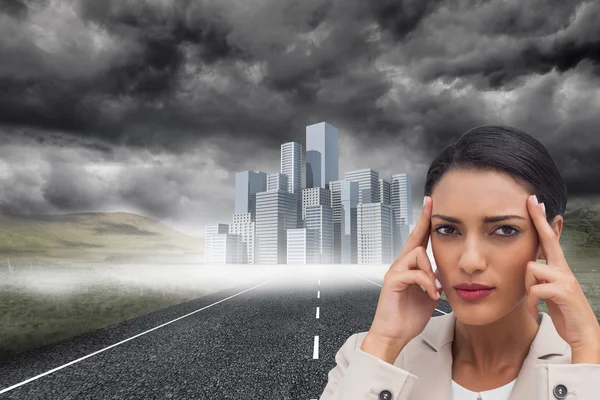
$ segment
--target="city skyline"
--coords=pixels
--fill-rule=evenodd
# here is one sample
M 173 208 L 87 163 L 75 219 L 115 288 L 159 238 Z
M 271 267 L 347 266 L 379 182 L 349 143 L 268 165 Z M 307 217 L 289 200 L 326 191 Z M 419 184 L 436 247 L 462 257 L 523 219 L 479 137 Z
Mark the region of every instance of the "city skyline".
M 339 264 L 343 262 L 365 264 L 392 262 L 399 253 L 412 229 L 412 179 L 408 173 L 393 173 L 389 179 L 379 177 L 379 171 L 369 168 L 344 172 L 344 179 L 339 180 L 339 129 L 325 121 L 306 127 L 306 146 L 296 142 L 281 143 L 281 172 L 249 171 L 237 171 L 234 190 L 235 206 L 231 224 L 215 222 L 205 225 L 205 263 L 273 264 L 304 263 Z M 306 182 L 299 182 L 304 166 L 306 170 Z M 304 165 L 302 154 L 303 147 L 307 154 Z

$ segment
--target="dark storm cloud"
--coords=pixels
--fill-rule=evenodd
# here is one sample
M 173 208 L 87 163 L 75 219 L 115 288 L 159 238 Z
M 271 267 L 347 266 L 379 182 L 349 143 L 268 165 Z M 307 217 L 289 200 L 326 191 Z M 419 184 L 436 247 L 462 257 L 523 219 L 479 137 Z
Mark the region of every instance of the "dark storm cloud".
M 600 3 L 592 1 L 554 2 L 535 0 L 528 2 L 485 2 L 479 7 L 458 10 L 446 7 L 431 17 L 424 28 L 420 27 L 410 46 L 412 51 L 402 53 L 402 58 L 413 60 L 419 77 L 425 81 L 441 78 L 451 81 L 457 77 L 472 80 L 480 89 L 510 87 L 521 84 L 520 79 L 534 73 L 543 74 L 550 72 L 554 68 L 561 72 L 574 68 L 581 62 L 587 60 L 598 64 L 600 60 L 600 26 L 597 22 L 600 18 Z M 440 44 L 439 40 L 452 41 L 449 45 Z
M 340 176 L 347 170 L 370 167 L 380 170 L 382 178 L 403 171 L 415 173 L 414 190 L 422 187 L 423 170 L 439 151 L 471 127 L 488 123 L 512 125 L 530 132 L 548 147 L 564 174 L 571 195 L 600 193 L 599 77 L 600 3 L 591 1 L 470 1 L 310 0 L 118 1 L 68 1 L 20 2 L 12 0 L 0 4 L 0 212 L 46 212 L 91 211 L 101 209 L 130 210 L 161 219 L 190 223 L 229 222 L 232 213 L 234 172 L 250 169 L 278 172 L 280 143 L 294 140 L 305 146 L 305 126 L 325 120 L 340 128 L 341 144 Z
M 368 3 L 375 20 L 385 30 L 389 31 L 395 39 L 400 40 L 404 39 L 406 35 L 412 32 L 424 18 L 443 2 L 436 0 L 402 0 L 398 1 L 390 0 L 371 0 Z
M 5 13 L 13 17 L 18 18 L 24 18 L 27 14 L 28 7 L 20 0 L 0 0 L 0 12 Z

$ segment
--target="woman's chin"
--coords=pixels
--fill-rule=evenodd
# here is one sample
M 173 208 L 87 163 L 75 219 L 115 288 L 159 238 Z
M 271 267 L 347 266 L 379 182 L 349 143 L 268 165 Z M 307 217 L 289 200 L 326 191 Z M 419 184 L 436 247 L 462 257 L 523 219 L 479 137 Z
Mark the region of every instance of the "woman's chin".
M 464 324 L 476 326 L 482 325 L 486 325 L 493 322 L 498 319 L 497 313 L 494 310 L 489 304 L 476 303 L 466 304 L 460 299 L 456 299 L 459 301 L 453 302 L 449 301 L 452 310 L 457 319 L 464 323 Z M 454 304 L 456 303 L 462 303 L 460 304 Z

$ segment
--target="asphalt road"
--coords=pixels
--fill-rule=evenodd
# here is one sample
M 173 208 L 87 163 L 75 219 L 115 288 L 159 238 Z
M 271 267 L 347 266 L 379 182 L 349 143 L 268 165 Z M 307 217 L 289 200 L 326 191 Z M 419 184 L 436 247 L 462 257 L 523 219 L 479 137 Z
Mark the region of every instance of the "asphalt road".
M 0 399 L 259 399 L 319 399 L 327 382 L 327 374 L 335 365 L 335 354 L 351 334 L 368 330 L 373 319 L 381 287 L 381 280 L 360 272 L 359 265 L 354 266 L 290 267 L 290 271 L 178 305 L 24 353 L 0 364 Z M 450 306 L 442 300 L 434 315 L 450 312 Z

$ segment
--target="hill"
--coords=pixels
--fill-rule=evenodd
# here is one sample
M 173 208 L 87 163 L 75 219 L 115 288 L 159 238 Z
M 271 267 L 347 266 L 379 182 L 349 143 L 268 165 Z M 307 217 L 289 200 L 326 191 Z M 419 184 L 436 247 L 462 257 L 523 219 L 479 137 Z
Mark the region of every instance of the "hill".
M 120 212 L 112 213 L 83 213 L 48 215 L 24 215 L 0 216 L 0 260 L 10 257 L 11 260 L 32 261 L 72 260 L 83 261 L 142 261 L 172 259 L 184 259 L 203 260 L 204 246 L 204 239 L 184 234 L 156 220 L 135 214 Z
M 600 249 L 600 204 L 594 204 L 577 208 L 565 213 L 564 220 L 564 230 L 560 240 L 566 245 L 574 247 L 593 248 Z

